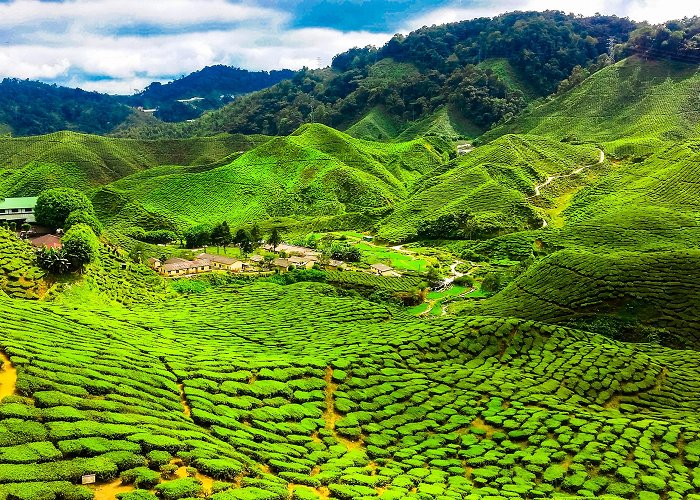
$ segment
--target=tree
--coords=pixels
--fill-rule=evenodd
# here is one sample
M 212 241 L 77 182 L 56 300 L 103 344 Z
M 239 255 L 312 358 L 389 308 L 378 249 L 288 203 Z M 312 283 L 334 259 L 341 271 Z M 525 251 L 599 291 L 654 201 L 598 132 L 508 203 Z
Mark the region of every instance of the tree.
M 442 278 L 438 269 L 432 266 L 428 266 L 426 276 L 426 278 L 430 286 L 430 287 L 434 287 L 442 282 Z
M 276 251 L 277 246 L 282 242 L 282 238 L 281 235 L 276 227 L 274 228 L 273 228 L 267 242 L 272 248 L 273 252 Z
M 90 213 L 95 213 L 92 204 L 88 198 L 81 192 L 70 188 L 56 188 L 42 192 L 38 197 L 35 209 L 35 216 L 37 223 L 55 229 L 64 227 L 67 219 L 72 212 L 84 210 Z
M 191 227 L 185 231 L 184 236 L 187 248 L 195 248 L 202 247 L 209 244 L 211 241 L 211 230 L 210 226 L 203 224 Z
M 262 234 L 258 225 L 255 223 L 251 229 L 250 234 L 251 239 L 254 248 L 257 248 L 262 238 Z
M 66 253 L 65 249 L 61 248 L 60 249 L 43 247 L 36 251 L 36 260 L 39 267 L 53 274 L 65 274 L 71 270 L 71 262 Z
M 91 227 L 85 224 L 76 224 L 68 230 L 62 239 L 63 248 L 71 264 L 72 269 L 79 270 L 96 259 L 99 251 L 99 242 Z
M 101 234 L 103 229 L 102 225 L 93 212 L 82 209 L 72 211 L 66 219 L 63 227 L 66 231 L 76 224 L 84 224 L 90 227 L 97 236 Z
M 225 248 L 232 242 L 232 238 L 230 228 L 227 222 L 225 221 L 215 226 L 212 230 L 211 237 L 212 243 L 214 243 L 217 247 L 222 246 Z
M 253 248 L 253 244 L 250 238 L 250 235 L 242 228 L 237 231 L 233 241 L 240 248 L 242 253 L 246 254 L 251 252 Z

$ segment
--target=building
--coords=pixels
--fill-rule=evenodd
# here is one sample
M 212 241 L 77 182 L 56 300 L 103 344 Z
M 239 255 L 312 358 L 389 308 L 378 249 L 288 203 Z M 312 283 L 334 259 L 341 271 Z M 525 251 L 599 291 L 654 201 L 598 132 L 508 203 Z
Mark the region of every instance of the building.
M 50 234 L 46 234 L 41 236 L 30 239 L 31 244 L 35 247 L 40 248 L 44 247 L 49 248 L 53 248 L 58 249 L 62 248 L 62 243 L 60 237 Z
M 211 263 L 207 260 L 198 260 L 190 261 L 179 258 L 172 258 L 169 259 L 157 269 L 160 274 L 166 276 L 178 276 L 202 273 L 207 272 L 211 270 Z
M 35 222 L 34 211 L 38 197 L 21 197 L 19 198 L 6 198 L 0 202 L 0 221 L 5 221 L 9 222 L 13 221 L 17 223 L 31 223 Z
M 393 269 L 393 268 L 385 264 L 377 263 L 370 266 L 374 273 L 381 276 L 395 276 L 396 274 Z
M 374 240 L 373 236 L 367 235 L 363 235 L 362 238 L 363 241 L 368 242 L 372 242 Z
M 197 259 L 201 261 L 209 261 L 212 269 L 217 270 L 223 270 L 233 272 L 238 272 L 242 271 L 244 263 L 238 259 L 220 255 L 205 253 L 197 255 Z
M 278 258 L 272 261 L 272 266 L 277 269 L 283 271 L 289 270 L 288 269 L 291 264 L 288 259 Z
M 289 255 L 293 255 L 311 257 L 316 257 L 320 256 L 320 252 L 317 251 L 310 248 L 300 246 L 292 245 L 281 243 L 276 248 L 276 252 L 284 252 Z M 269 251 L 273 251 L 272 245 L 267 244 L 262 247 Z
M 324 266 L 326 270 L 342 270 L 346 268 L 347 267 L 344 261 L 332 259 L 330 259 L 325 266 Z
M 294 265 L 297 268 L 311 269 L 317 261 L 316 257 L 296 256 L 292 256 L 287 259 L 290 265 Z
M 153 269 L 157 269 L 162 266 L 160 260 L 152 257 L 148 259 L 148 263 L 151 268 Z

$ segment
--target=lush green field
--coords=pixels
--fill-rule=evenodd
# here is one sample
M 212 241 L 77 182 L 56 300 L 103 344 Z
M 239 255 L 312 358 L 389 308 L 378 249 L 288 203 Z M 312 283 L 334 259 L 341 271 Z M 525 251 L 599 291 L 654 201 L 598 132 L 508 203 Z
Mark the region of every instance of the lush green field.
M 224 135 L 210 138 L 154 141 L 118 139 L 68 132 L 58 132 L 49 135 L 17 138 L 0 138 L 0 196 L 26 196 L 35 195 L 46 189 L 57 187 L 70 187 L 89 190 L 143 170 L 162 165 L 205 165 L 216 164 L 269 139 L 263 136 Z
M 285 286 L 257 284 L 167 300 L 159 305 L 129 309 L 54 305 L 0 299 L 1 345 L 17 369 L 17 397 L 6 398 L 0 406 L 0 498 L 61 498 L 90 498 L 90 493 L 74 486 L 82 474 L 96 473 L 103 482 L 139 467 L 157 468 L 175 456 L 217 482 L 214 499 L 365 498 L 455 498 L 613 495 L 617 498 L 690 498 L 699 491 L 700 442 L 698 364 L 692 352 L 640 345 L 633 348 L 592 334 L 518 320 L 474 318 L 420 320 L 392 319 L 389 309 L 356 299 L 339 297 L 325 284 L 301 284 Z M 171 482 L 158 487 L 166 499 L 199 492 L 196 480 L 187 484 Z M 135 471 L 121 477 L 148 477 L 148 473 Z

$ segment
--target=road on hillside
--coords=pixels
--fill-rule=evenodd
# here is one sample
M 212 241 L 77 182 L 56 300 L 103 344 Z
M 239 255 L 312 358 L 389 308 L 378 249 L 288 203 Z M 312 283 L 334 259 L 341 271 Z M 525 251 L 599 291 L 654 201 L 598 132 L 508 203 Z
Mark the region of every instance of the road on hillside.
M 535 184 L 535 194 L 526 199 L 531 199 L 541 195 L 541 189 L 545 187 L 557 179 L 571 177 L 580 173 L 586 169 L 594 166 L 602 164 L 605 160 L 605 152 L 599 149 L 600 156 L 599 157 L 599 161 L 596 163 L 582 166 L 576 169 L 569 174 L 565 174 L 554 176 L 549 176 L 545 182 L 540 184 Z

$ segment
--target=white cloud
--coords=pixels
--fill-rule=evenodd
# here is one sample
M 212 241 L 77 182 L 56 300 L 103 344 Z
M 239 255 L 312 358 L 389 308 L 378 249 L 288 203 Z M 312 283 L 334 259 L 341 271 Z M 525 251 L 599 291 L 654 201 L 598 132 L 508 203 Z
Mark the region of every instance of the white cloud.
M 648 21 L 654 23 L 659 23 L 669 20 L 700 15 L 700 2 L 688 0 L 569 0 L 565 2 L 558 0 L 497 0 L 477 3 L 473 6 L 463 7 L 457 2 L 450 6 L 437 9 L 407 21 L 401 31 L 405 33 L 421 27 L 483 17 L 490 17 L 514 10 L 529 11 L 560 10 L 565 12 L 586 15 L 591 15 L 598 13 L 609 15 L 616 15 L 638 21 Z
M 173 76 L 183 75 L 213 64 L 230 64 L 252 70 L 295 69 L 305 66 L 329 65 L 333 55 L 356 45 L 383 44 L 391 35 L 365 32 L 341 32 L 336 30 L 311 28 L 291 29 L 287 27 L 288 15 L 284 12 L 230 3 L 224 0 L 74 0 L 63 3 L 44 3 L 33 0 L 21 0 L 8 4 L 0 4 L 0 26 L 23 31 L 23 38 L 0 49 L 0 76 L 49 80 L 90 90 L 129 93 L 142 88 L 152 81 L 164 81 Z M 159 28 L 146 34 L 117 35 L 119 28 L 136 26 L 151 22 Z M 201 28 L 202 23 L 218 23 L 219 29 Z M 223 29 L 221 23 L 236 22 L 236 27 Z M 176 25 L 181 29 L 176 35 L 169 28 Z M 110 78 L 95 79 L 79 75 L 93 75 Z M 48 23 L 57 28 L 47 29 Z
M 128 94 L 154 81 L 163 81 L 215 64 L 229 64 L 253 70 L 312 67 L 328 65 L 334 55 L 354 46 L 383 45 L 393 33 L 349 32 L 320 28 L 290 28 L 290 15 L 285 11 L 255 6 L 254 0 L 164 0 L 69 0 L 62 2 L 42 2 L 38 0 L 16 0 L 0 4 L 0 30 L 8 39 L 0 48 L 0 76 L 47 80 L 86 89 Z M 700 13 L 700 1 L 690 5 L 684 0 L 574 0 L 566 3 L 564 10 L 583 14 L 610 13 L 655 21 Z M 430 11 L 420 17 L 407 20 L 402 30 L 406 32 L 421 26 L 494 15 L 507 11 L 562 9 L 562 0 L 480 0 L 473 7 L 464 7 L 460 3 Z

